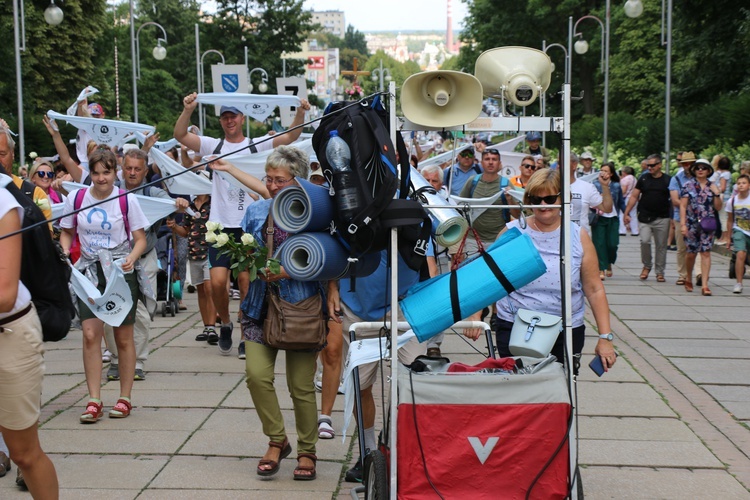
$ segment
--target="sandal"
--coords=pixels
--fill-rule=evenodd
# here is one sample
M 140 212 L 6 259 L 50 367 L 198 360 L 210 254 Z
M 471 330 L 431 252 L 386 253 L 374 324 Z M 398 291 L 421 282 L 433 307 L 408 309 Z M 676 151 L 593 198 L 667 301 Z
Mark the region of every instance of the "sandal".
M 256 472 L 259 476 L 271 476 L 277 473 L 280 467 L 281 460 L 289 456 L 292 452 L 292 448 L 287 438 L 285 437 L 283 442 L 281 443 L 270 441 L 268 442 L 269 448 L 277 448 L 281 450 L 278 461 L 267 459 L 261 459 L 258 464 Z M 263 468 L 266 466 L 270 466 L 267 468 Z
M 644 267 L 640 275 L 640 279 L 642 280 L 646 280 L 648 278 L 650 271 L 650 269 Z
M 606 272 L 606 277 L 612 278 L 611 277 L 613 276 L 613 271 L 610 269 L 609 268 Z
M 605 271 L 601 270 L 600 269 L 599 276 L 601 281 L 604 281 L 605 279 Z
M 685 279 L 683 278 L 678 278 L 677 282 L 676 280 L 676 285 L 680 286 L 685 284 Z
M 686 291 L 689 292 L 693 292 L 693 283 L 689 280 L 686 279 L 684 282 L 684 286 Z
M 666 280 L 664 276 L 665 275 L 657 274 L 656 279 L 657 282 L 661 282 L 662 283 L 666 281 Z
M 131 412 L 132 408 L 132 404 L 128 399 L 121 397 L 109 412 L 109 418 L 125 418 L 129 416 Z
M 103 415 L 103 404 L 100 402 L 96 402 L 91 400 L 87 403 L 86 410 L 80 417 L 80 423 L 94 423 L 98 421 Z
M 314 480 L 316 477 L 316 467 L 317 457 L 315 454 L 303 453 L 298 455 L 297 459 L 298 461 L 302 458 L 308 458 L 313 462 L 313 466 L 306 466 L 298 465 L 295 469 L 293 474 L 294 480 Z
M 318 420 L 318 430 L 320 439 L 333 439 L 335 436 L 335 431 L 332 426 L 332 419 L 328 416 L 321 416 Z
M 702 295 L 705 296 L 712 296 L 712 294 L 711 290 L 707 287 L 703 287 L 702 290 Z

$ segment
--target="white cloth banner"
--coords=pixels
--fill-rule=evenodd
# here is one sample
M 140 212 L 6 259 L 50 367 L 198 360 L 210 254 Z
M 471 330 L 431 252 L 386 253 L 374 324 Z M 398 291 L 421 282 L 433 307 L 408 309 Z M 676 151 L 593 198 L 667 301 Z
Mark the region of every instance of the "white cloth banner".
M 302 103 L 298 97 L 289 95 L 265 95 L 233 93 L 213 93 L 199 93 L 196 100 L 200 104 L 222 106 L 232 106 L 238 108 L 246 116 L 261 122 L 265 120 L 274 110 L 276 106 L 298 106 Z
M 438 165 L 450 160 L 454 154 L 454 150 L 451 150 L 427 159 L 423 161 L 419 162 L 419 170 L 429 165 L 438 164 Z M 455 153 L 456 157 L 462 151 L 470 147 L 474 146 L 470 144 L 466 144 L 455 149 Z
M 180 144 L 175 138 L 173 138 L 167 141 L 159 141 L 155 142 L 152 149 L 158 149 L 159 151 L 166 152 L 170 150 L 175 147 L 179 148 Z M 146 135 L 140 132 L 136 132 L 135 137 L 141 145 L 144 144 L 147 137 Z
M 174 200 L 159 198 L 136 194 L 135 196 L 141 209 L 149 223 L 149 227 L 158 221 L 175 212 L 176 208 Z M 78 183 L 66 181 L 62 183 L 64 189 L 71 193 L 77 189 L 88 188 L 91 186 Z M 79 208 L 86 208 L 85 205 Z
M 105 144 L 109 146 L 117 146 L 129 140 L 135 132 L 147 132 L 152 133 L 156 130 L 153 126 L 129 122 L 105 119 L 65 115 L 49 110 L 46 115 L 53 120 L 62 120 L 84 131 L 98 144 Z
M 599 174 L 598 170 L 597 172 L 593 172 L 580 177 L 576 180 L 580 180 L 585 182 L 592 183 L 598 178 Z
M 525 135 L 521 135 L 511 139 L 507 140 L 493 145 L 488 147 L 497 149 L 501 151 L 505 151 L 510 152 L 514 151 L 515 147 L 519 144 L 525 139 Z
M 265 176 L 265 166 L 267 158 L 273 151 L 273 149 L 248 155 L 244 152 L 237 154 L 230 154 L 223 159 L 233 164 L 242 171 L 261 179 Z M 315 154 L 311 139 L 301 140 L 290 145 L 303 151 L 309 156 Z M 214 175 L 219 174 L 226 180 L 235 186 L 244 189 L 248 188 L 240 183 L 231 175 L 224 172 L 214 171 Z
M 475 205 L 492 205 L 502 195 L 503 191 L 502 190 L 492 196 L 485 198 L 464 198 L 457 196 L 451 195 L 450 199 L 461 207 L 468 203 L 471 213 L 470 215 L 471 220 L 475 220 L 487 210 L 487 208 L 471 208 Z
M 99 92 L 95 87 L 91 86 L 87 86 L 87 87 L 83 89 L 76 100 L 67 110 L 67 115 L 72 116 L 76 114 L 77 108 L 79 103 L 90 96 L 95 94 Z
M 71 278 L 71 285 L 76 295 L 87 304 L 94 315 L 105 323 L 114 327 L 120 326 L 132 307 L 133 301 L 129 286 L 126 281 L 121 267 L 123 260 L 119 259 L 112 263 L 110 274 L 106 278 L 107 283 L 103 294 L 99 292 L 98 288 L 79 271 L 70 265 L 72 271 Z
M 179 174 L 175 177 L 163 180 L 170 193 L 181 195 L 194 195 L 211 194 L 211 190 L 212 184 L 210 180 L 192 171 L 189 171 L 160 150 L 152 149 L 149 154 L 151 158 L 157 165 L 165 176 Z
M 344 423 L 342 433 L 342 442 L 345 441 L 347 430 L 353 416 L 354 404 L 354 368 L 366 364 L 381 360 L 381 353 L 384 353 L 384 357 L 389 357 L 386 347 L 386 337 L 375 338 L 358 340 L 350 344 L 347 358 L 344 365 L 343 384 L 345 392 L 344 413 Z M 413 330 L 409 330 L 398 336 L 398 340 L 396 350 L 404 346 L 407 342 L 416 337 Z M 397 359 L 394 352 L 390 359 Z
M 52 204 L 51 208 L 52 214 L 52 218 L 56 218 L 55 219 L 64 215 L 64 208 L 65 204 L 64 202 L 62 203 L 58 203 Z

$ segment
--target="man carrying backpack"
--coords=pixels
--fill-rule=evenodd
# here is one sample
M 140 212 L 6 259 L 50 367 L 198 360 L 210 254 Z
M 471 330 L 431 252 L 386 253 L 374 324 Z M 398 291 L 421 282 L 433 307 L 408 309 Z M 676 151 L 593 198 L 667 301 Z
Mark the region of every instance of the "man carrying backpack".
M 451 195 L 458 195 L 468 180 L 473 178 L 476 175 L 482 173 L 482 168 L 475 164 L 475 155 L 473 146 L 469 146 L 458 154 L 458 161 L 452 166 L 445 169 L 443 177 L 443 185 L 449 189 Z
M 191 93 L 183 99 L 184 108 L 175 125 L 174 136 L 179 142 L 202 157 L 236 152 L 247 155 L 294 142 L 301 134 L 301 128 L 288 133 L 275 135 L 273 140 L 260 141 L 269 137 L 267 136 L 252 140 L 244 136 L 243 127 L 245 117 L 237 107 L 223 105 L 220 109 L 220 123 L 224 132 L 224 138 L 220 139 L 197 135 L 188 131 L 191 116 L 197 105 L 197 93 Z M 225 233 L 233 235 L 238 242 L 242 234 L 241 223 L 248 205 L 253 201 L 246 191 L 236 187 L 219 175 L 212 175 L 212 203 L 209 221 L 222 224 Z M 227 284 L 229 277 L 230 258 L 226 255 L 219 255 L 219 250 L 212 247 L 208 249 L 212 295 L 216 310 L 222 322 L 219 340 L 219 353 L 225 355 L 231 354 L 233 324 L 230 317 Z M 310 109 L 309 103 L 302 99 L 290 128 L 301 125 L 304 119 L 305 111 Z M 248 288 L 249 273 L 239 273 L 238 280 L 242 301 Z M 239 346 L 241 358 L 244 358 L 244 343 L 240 342 Z
M 485 150 L 482 155 L 482 163 L 483 173 L 476 175 L 465 183 L 459 196 L 463 198 L 486 198 L 491 197 L 504 190 L 509 184 L 508 179 L 502 177 L 499 172 L 502 167 L 499 150 L 491 148 Z M 493 209 L 488 209 L 471 221 L 471 225 L 477 232 L 482 243 L 485 248 L 489 247 L 495 240 L 500 231 L 506 226 L 505 210 Z M 478 251 L 477 243 L 470 232 L 466 239 L 465 250 L 465 257 L 470 257 Z M 493 204 L 498 205 L 506 204 L 504 196 L 500 196 Z
M 136 318 L 134 326 L 134 338 L 136 355 L 135 381 L 145 380 L 144 364 L 148 356 L 149 333 L 153 311 L 149 311 L 143 300 L 139 300 L 136 311 Z M 140 149 L 130 149 L 124 153 L 122 171 L 124 189 L 128 191 L 135 190 L 146 184 L 147 164 L 147 153 Z M 148 279 L 152 290 L 156 293 L 157 285 L 158 261 L 156 248 L 157 234 L 162 222 L 161 220 L 152 224 L 146 231 L 146 248 L 140 259 L 140 265 Z M 105 325 L 106 342 L 112 353 L 110 366 L 107 373 L 108 380 L 119 380 L 119 368 L 116 344 L 112 327 Z M 135 194 L 174 201 L 176 210 L 183 213 L 189 203 L 183 198 L 172 199 L 166 191 L 154 186 L 149 186 L 136 191 Z M 155 134 L 144 147 L 149 147 L 157 138 Z

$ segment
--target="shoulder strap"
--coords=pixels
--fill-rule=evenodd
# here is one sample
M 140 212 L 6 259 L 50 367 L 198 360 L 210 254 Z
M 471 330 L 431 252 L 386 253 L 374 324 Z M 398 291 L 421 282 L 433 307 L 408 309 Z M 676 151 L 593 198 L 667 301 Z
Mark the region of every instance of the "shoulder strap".
M 482 172 L 481 168 L 478 165 L 474 164 L 472 168 L 477 174 L 481 174 Z
M 217 145 L 213 152 L 213 154 L 217 155 L 220 154 L 221 150 L 223 147 L 224 142 L 224 138 L 222 138 Z
M 36 188 L 34 184 L 29 181 L 23 178 L 21 186 L 21 191 L 27 196 L 33 199 L 34 192 Z
M 470 198 L 473 197 L 474 192 L 481 178 L 482 174 L 480 173 L 475 176 L 472 180 L 472 184 L 470 189 L 469 196 Z
M 124 223 L 127 239 L 130 240 L 130 227 L 128 217 L 129 206 L 128 205 L 127 195 L 122 195 L 126 192 L 119 188 L 119 195 L 118 199 Z
M 75 192 L 74 203 L 74 210 L 78 211 L 81 207 L 87 190 L 87 188 L 82 188 Z M 73 217 L 73 227 L 76 228 L 77 226 L 77 212 Z
M 249 148 L 251 152 L 253 154 L 258 152 L 257 148 L 254 143 L 252 139 L 250 139 L 249 142 Z
M 268 250 L 267 256 L 271 257 L 273 253 L 273 238 L 275 230 L 272 213 L 272 210 L 269 210 L 268 221 L 266 232 L 266 246 Z

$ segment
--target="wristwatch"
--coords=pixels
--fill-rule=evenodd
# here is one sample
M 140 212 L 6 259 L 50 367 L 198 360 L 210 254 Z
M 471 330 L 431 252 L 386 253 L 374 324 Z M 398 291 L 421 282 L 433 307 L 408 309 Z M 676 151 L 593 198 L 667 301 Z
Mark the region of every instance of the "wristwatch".
M 599 338 L 611 341 L 613 340 L 614 336 L 612 332 L 608 333 L 599 335 Z

